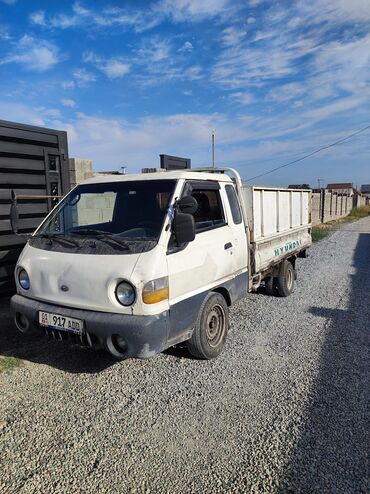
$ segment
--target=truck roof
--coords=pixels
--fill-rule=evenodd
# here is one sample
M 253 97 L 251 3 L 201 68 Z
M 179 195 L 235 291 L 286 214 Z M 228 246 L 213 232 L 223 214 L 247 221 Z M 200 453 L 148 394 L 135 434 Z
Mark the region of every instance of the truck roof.
M 176 180 L 180 179 L 195 180 L 208 180 L 224 182 L 232 182 L 231 178 L 225 173 L 214 171 L 199 171 L 195 168 L 193 169 L 181 170 L 161 171 L 135 174 L 109 175 L 96 176 L 81 182 L 80 184 L 105 183 L 111 182 L 130 181 L 166 180 Z

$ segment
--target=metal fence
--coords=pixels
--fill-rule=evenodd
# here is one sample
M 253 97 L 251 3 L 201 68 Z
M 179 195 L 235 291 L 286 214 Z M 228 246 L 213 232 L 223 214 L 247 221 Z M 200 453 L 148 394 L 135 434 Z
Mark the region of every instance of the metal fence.
M 58 197 L 67 192 L 70 187 L 67 136 L 66 132 L 13 123 L 0 120 L 0 294 L 13 289 L 13 273 L 15 263 L 25 243 L 25 238 L 20 235 L 14 235 L 11 228 L 10 213 L 12 194 L 18 197 L 19 215 L 19 234 L 32 233 L 45 216 L 54 206 L 58 201 Z

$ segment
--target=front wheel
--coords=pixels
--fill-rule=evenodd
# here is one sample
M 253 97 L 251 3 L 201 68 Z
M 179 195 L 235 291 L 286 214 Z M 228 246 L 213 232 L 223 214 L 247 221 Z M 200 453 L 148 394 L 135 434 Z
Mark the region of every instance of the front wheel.
M 197 358 L 206 359 L 211 359 L 217 357 L 221 352 L 224 346 L 229 326 L 229 317 L 227 304 L 223 296 L 217 293 L 210 293 L 204 301 L 201 307 L 192 337 L 187 343 L 187 347 L 190 353 Z

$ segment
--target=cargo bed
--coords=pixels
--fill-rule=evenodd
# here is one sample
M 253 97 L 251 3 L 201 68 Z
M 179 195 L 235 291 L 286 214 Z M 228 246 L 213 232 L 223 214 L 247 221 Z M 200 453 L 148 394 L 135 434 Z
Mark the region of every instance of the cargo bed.
M 241 192 L 247 218 L 250 238 L 251 260 L 252 275 L 266 273 L 273 266 L 289 255 L 296 255 L 311 246 L 311 189 L 292 189 L 242 185 Z

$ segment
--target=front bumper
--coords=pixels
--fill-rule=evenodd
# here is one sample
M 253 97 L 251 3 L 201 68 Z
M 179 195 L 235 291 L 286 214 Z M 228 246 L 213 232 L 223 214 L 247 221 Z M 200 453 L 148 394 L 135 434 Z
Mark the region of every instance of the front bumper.
M 14 295 L 11 300 L 11 310 L 15 318 L 21 314 L 27 318 L 31 331 L 43 330 L 38 323 L 38 311 L 50 312 L 65 316 L 84 320 L 84 333 L 81 337 L 63 331 L 46 329 L 45 331 L 60 339 L 71 339 L 78 343 L 93 347 L 106 347 L 115 357 L 131 357 L 148 358 L 164 350 L 168 346 L 169 324 L 169 311 L 165 311 L 157 315 L 145 316 L 98 312 L 59 306 L 27 298 L 20 295 Z M 126 348 L 121 355 L 118 350 L 115 355 L 116 346 L 114 344 L 114 338 L 118 335 L 126 342 Z

